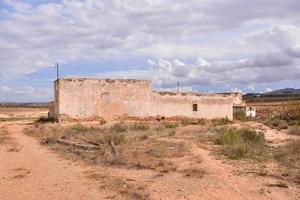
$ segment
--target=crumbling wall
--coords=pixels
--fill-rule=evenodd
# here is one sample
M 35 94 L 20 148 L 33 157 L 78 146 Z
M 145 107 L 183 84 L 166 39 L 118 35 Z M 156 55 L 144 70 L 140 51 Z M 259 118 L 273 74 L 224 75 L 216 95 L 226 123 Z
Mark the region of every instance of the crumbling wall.
M 215 94 L 206 94 L 184 93 L 153 93 L 151 103 L 151 107 L 152 107 L 150 115 L 158 115 L 167 117 L 178 116 L 183 116 L 193 118 L 207 118 L 207 119 L 228 117 L 231 121 L 233 114 L 233 107 L 232 98 L 227 95 Z M 196 106 L 197 110 L 194 110 L 193 106 Z
M 233 100 L 229 95 L 223 94 L 210 94 L 184 93 L 152 92 L 151 87 L 151 82 L 142 80 L 110 80 L 72 78 L 68 79 L 61 79 L 56 82 L 55 91 L 55 110 L 56 116 L 60 119 L 86 119 L 96 117 L 102 117 L 108 120 L 116 119 L 123 116 L 143 118 L 153 116 L 170 117 L 179 116 L 195 118 L 217 118 L 226 117 L 232 120 L 233 112 Z M 197 110 L 194 110 L 195 103 L 197 106 Z
M 150 81 L 128 80 L 110 80 L 88 79 L 59 79 L 59 110 L 60 116 L 69 117 L 75 119 L 83 119 L 95 116 L 100 116 L 108 119 L 112 119 L 125 114 L 136 116 L 144 115 L 142 103 L 149 101 L 149 99 L 151 94 Z

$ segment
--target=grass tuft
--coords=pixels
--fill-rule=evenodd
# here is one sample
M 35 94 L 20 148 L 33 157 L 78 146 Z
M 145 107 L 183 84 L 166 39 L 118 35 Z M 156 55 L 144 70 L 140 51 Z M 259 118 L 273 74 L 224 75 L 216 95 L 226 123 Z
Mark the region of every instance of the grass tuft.
M 286 120 L 283 120 L 277 117 L 272 118 L 268 119 L 265 123 L 265 125 L 269 126 L 270 128 L 282 130 L 280 129 L 286 129 L 288 128 L 288 124 Z
M 88 131 L 88 128 L 83 125 L 79 123 L 76 124 L 71 127 L 71 131 L 72 130 L 76 133 L 82 133 Z
M 174 129 L 178 127 L 178 124 L 176 123 L 164 122 L 163 125 L 165 128 L 170 129 Z
M 232 128 L 223 128 L 217 130 L 218 133 L 214 141 L 215 144 L 222 145 L 221 153 L 232 159 L 241 159 L 246 158 L 259 160 L 264 158 L 267 152 L 265 146 L 265 138 L 264 134 L 256 131 L 245 128 L 240 129 Z
M 141 122 L 138 122 L 134 123 L 131 127 L 130 126 L 131 130 L 138 131 L 146 131 L 150 129 L 150 126 L 148 124 Z
M 40 139 L 40 143 L 44 145 L 52 145 L 57 143 L 60 137 L 59 138 L 59 133 L 55 132 L 56 133 L 52 133 L 48 134 Z
M 120 123 L 115 123 L 114 125 L 110 127 L 109 131 L 112 132 L 126 132 L 128 129 L 127 123 L 126 125 L 124 122 L 118 122 Z

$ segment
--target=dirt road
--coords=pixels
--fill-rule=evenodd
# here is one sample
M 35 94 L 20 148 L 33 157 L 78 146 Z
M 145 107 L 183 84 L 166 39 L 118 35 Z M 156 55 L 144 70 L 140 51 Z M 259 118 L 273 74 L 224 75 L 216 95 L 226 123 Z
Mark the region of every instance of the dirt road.
M 9 134 L 12 139 L 8 143 L 0 145 L 0 200 L 7 200 L 58 200 L 79 200 L 103 199 L 96 185 L 93 181 L 86 179 L 84 172 L 87 168 L 61 158 L 57 155 L 43 147 L 40 146 L 37 141 L 21 133 L 23 126 L 13 125 L 9 125 L 8 130 Z

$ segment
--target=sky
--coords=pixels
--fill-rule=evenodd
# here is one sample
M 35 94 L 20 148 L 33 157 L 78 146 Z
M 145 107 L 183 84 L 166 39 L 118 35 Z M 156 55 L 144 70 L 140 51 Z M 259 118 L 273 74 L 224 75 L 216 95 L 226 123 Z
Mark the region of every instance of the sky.
M 53 82 L 56 78 L 55 63 L 59 63 L 60 77 L 87 77 L 145 79 L 152 80 L 152 85 L 155 90 L 172 90 L 176 87 L 176 83 L 180 81 L 181 91 L 208 92 L 220 92 L 237 91 L 245 93 L 252 92 L 265 92 L 287 87 L 300 89 L 300 0 L 138 0 L 0 0 L 0 101 L 30 102 L 35 101 L 53 101 Z

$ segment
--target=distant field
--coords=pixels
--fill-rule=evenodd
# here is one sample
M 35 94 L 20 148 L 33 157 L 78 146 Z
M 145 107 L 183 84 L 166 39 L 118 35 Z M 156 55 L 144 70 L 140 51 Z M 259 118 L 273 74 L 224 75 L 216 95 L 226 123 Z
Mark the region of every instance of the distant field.
M 256 109 L 257 116 L 262 117 L 269 117 L 275 114 L 281 113 L 285 111 L 288 105 L 292 103 L 300 105 L 300 98 L 298 101 L 294 99 L 293 101 L 287 100 L 283 101 L 282 99 L 274 99 L 273 97 L 272 101 L 246 101 L 246 105 L 255 107 Z
M 247 102 L 251 103 L 266 102 L 279 102 L 296 101 L 300 101 L 300 95 L 264 95 L 259 97 L 255 96 L 244 96 L 244 100 Z
M 34 120 L 39 118 L 43 116 L 47 116 L 48 114 L 48 110 L 50 110 L 46 107 L 12 107 L 0 106 L 0 121 L 9 121 L 30 120 Z

